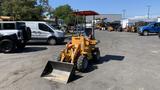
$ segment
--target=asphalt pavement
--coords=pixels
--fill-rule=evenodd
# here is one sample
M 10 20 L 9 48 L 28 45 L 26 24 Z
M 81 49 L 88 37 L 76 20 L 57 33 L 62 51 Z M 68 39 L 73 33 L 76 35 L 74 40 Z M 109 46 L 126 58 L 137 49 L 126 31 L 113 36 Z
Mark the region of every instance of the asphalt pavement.
M 66 46 L 64 45 L 60 45 L 52 46 L 43 44 L 39 45 L 35 44 L 31 44 L 26 47 L 23 52 L 19 52 L 10 54 L 4 54 L 0 53 L 0 90 L 160 90 L 160 85 L 159 87 L 160 79 L 160 40 L 157 35 L 143 36 L 139 36 L 135 33 L 122 32 L 118 32 L 96 31 L 96 38 L 101 41 L 98 45 L 100 48 L 101 54 L 101 58 L 98 64 L 92 64 L 92 66 L 87 73 L 81 73 L 77 72 L 77 77 L 71 82 L 67 84 L 61 84 L 54 82 L 49 81 L 42 78 L 40 76 L 48 60 L 52 60 L 56 59 L 61 50 Z

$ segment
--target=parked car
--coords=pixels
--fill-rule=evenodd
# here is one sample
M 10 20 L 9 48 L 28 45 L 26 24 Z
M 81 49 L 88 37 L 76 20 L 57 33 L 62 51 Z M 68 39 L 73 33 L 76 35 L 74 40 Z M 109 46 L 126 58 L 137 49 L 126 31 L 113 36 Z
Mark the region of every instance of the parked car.
M 0 21 L 0 51 L 4 53 L 8 53 L 14 51 L 16 49 L 23 49 L 28 41 L 30 40 L 31 36 L 31 31 L 29 27 L 26 27 L 25 23 L 24 22 L 10 21 Z
M 139 35 L 141 35 L 148 36 L 150 32 L 151 33 L 159 33 L 160 31 L 160 23 L 158 22 L 154 22 L 147 25 L 148 26 L 143 26 L 139 27 L 138 31 Z
M 32 33 L 31 40 L 33 42 L 38 42 L 36 41 L 41 42 L 46 42 L 51 45 L 59 44 L 64 42 L 65 37 L 64 32 L 58 29 L 57 29 L 45 22 L 35 21 L 25 21 L 26 26 L 29 27 L 30 27 Z

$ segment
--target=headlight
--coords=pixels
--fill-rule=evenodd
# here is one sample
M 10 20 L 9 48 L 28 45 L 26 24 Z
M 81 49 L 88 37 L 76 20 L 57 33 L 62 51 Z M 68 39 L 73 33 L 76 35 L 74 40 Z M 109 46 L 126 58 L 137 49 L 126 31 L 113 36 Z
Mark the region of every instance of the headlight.
M 139 31 L 143 30 L 139 27 L 138 30 Z

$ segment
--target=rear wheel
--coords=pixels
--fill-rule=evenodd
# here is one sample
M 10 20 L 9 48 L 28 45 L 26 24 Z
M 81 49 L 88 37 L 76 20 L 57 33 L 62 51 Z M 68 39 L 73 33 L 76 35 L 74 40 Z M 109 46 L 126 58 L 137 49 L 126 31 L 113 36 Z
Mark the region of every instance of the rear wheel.
M 54 38 L 50 38 L 48 41 L 48 44 L 51 45 L 55 45 L 56 44 L 56 40 Z
M 28 26 L 27 29 L 27 37 L 28 35 L 27 40 L 30 40 L 32 35 L 31 30 Z
M 100 52 L 99 48 L 95 48 L 95 49 L 92 53 L 93 59 L 94 61 L 98 61 L 100 58 Z
M 15 48 L 15 44 L 12 40 L 6 39 L 5 39 L 1 41 L 0 44 L 0 50 L 4 53 L 8 53 L 12 52 Z
M 146 36 L 150 35 L 149 34 L 149 33 L 146 29 L 144 32 L 143 30 L 143 35 Z
M 88 68 L 88 60 L 86 56 L 82 56 L 82 55 L 78 58 L 77 63 L 77 70 L 83 72 Z

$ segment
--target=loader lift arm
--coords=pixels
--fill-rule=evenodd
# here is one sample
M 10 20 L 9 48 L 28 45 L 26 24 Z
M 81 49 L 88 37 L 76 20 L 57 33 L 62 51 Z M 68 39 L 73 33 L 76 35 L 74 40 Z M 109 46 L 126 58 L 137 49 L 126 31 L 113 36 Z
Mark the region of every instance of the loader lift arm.
M 91 38 L 85 37 L 85 36 L 80 34 L 76 36 L 72 36 L 72 38 L 71 42 L 66 44 L 66 46 L 61 52 L 59 56 L 59 59 L 57 60 L 48 61 L 48 62 L 44 70 L 41 75 L 41 77 L 43 77 L 49 80 L 67 84 L 73 77 L 75 70 L 81 71 L 82 72 L 86 70 L 88 66 L 88 61 L 94 59 L 99 59 L 100 55 L 100 52 L 98 47 L 96 47 L 97 41 L 95 38 L 94 33 L 94 22 L 93 24 L 91 36 Z M 94 16 L 99 14 L 93 11 L 80 11 L 78 12 L 74 12 L 75 15 L 85 16 L 89 16 L 93 15 L 93 19 L 96 17 Z

